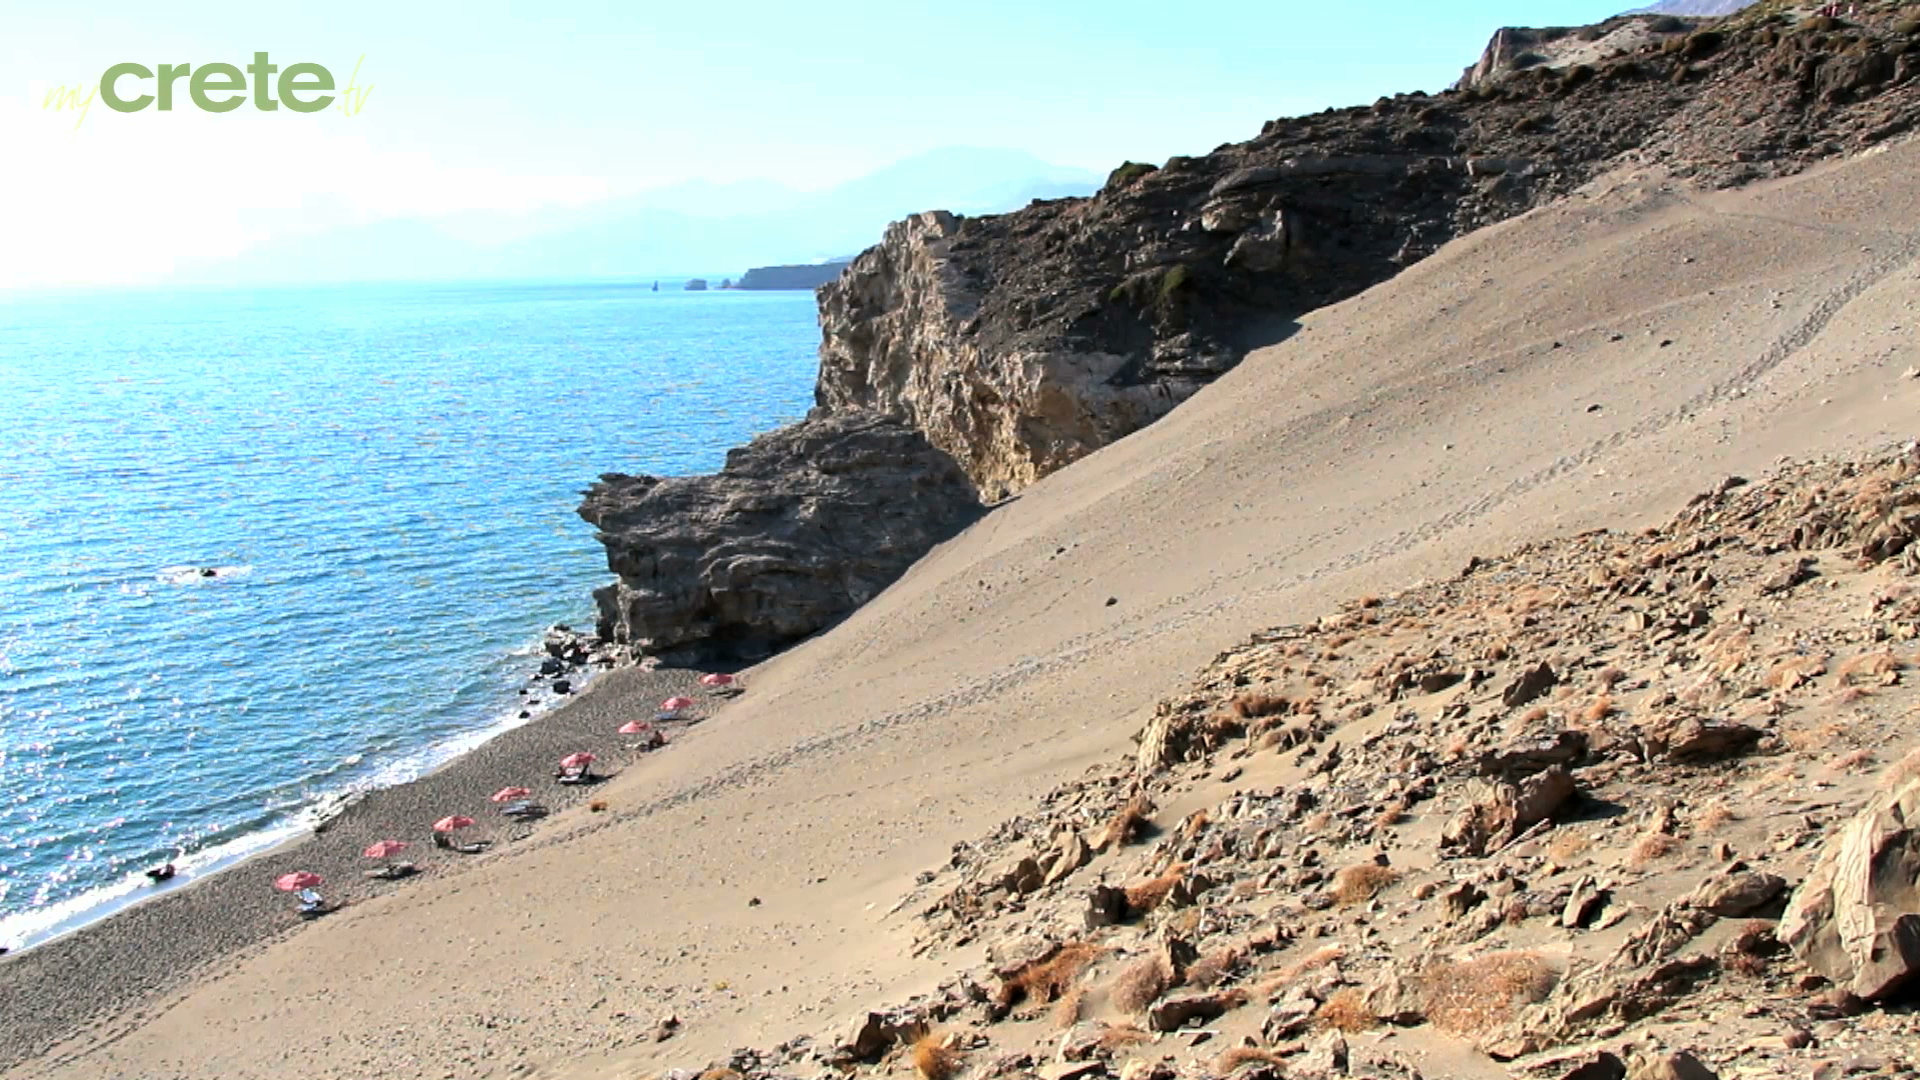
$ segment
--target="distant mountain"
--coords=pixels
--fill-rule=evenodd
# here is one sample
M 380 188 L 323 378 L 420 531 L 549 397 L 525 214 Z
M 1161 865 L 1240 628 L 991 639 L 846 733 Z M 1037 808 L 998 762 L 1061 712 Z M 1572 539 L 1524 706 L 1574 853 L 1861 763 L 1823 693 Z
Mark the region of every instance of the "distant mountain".
M 1735 13 L 1751 5 L 1757 0 L 1664 0 L 1664 2 L 1632 11 L 1627 14 L 1662 14 L 1682 16 L 1722 16 Z
M 819 263 L 751 268 L 733 288 L 744 290 L 812 290 L 836 278 L 851 263 L 850 258 Z
M 589 277 L 667 277 L 698 268 L 791 265 L 843 257 L 877 242 L 886 224 L 915 212 L 937 208 L 973 216 L 1021 208 L 1034 199 L 1090 194 L 1105 180 L 1101 173 L 1054 165 L 1023 151 L 956 147 L 918 154 L 838 186 L 807 192 L 762 179 L 725 183 L 684 183 L 590 205 L 525 214 L 471 213 L 441 219 L 388 221 L 284 235 L 232 258 L 200 261 L 177 271 L 177 282 L 313 282 L 358 280 Z

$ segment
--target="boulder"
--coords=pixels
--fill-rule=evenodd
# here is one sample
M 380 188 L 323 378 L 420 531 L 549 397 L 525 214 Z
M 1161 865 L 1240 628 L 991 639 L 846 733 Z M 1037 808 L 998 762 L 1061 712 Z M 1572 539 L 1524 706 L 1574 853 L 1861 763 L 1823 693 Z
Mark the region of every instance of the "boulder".
M 1686 898 L 1686 903 L 1694 909 L 1725 917 L 1742 917 L 1754 913 L 1773 901 L 1786 890 L 1786 881 L 1777 875 L 1753 871 L 1741 871 L 1721 875 L 1704 882 Z
M 1527 778 L 1518 785 L 1500 782 L 1479 784 L 1476 798 L 1444 827 L 1441 838 L 1441 848 L 1472 856 L 1483 856 L 1501 848 L 1532 826 L 1549 819 L 1577 793 L 1577 785 L 1564 767 L 1555 766 Z
M 1910 984 L 1920 969 L 1920 778 L 1914 778 L 1892 791 L 1879 794 L 1824 845 L 1812 871 L 1794 892 L 1781 921 L 1778 935 L 1808 966 L 1854 996 L 1868 1000 L 1886 999 Z
M 607 474 L 587 492 L 579 513 L 597 527 L 617 582 L 597 591 L 600 636 L 676 663 L 737 662 L 762 658 L 831 624 L 884 589 L 934 545 L 952 536 L 982 513 L 975 492 L 955 462 L 902 422 L 872 413 L 848 413 L 814 418 L 774 431 L 730 452 L 723 470 L 715 475 L 677 478 Z

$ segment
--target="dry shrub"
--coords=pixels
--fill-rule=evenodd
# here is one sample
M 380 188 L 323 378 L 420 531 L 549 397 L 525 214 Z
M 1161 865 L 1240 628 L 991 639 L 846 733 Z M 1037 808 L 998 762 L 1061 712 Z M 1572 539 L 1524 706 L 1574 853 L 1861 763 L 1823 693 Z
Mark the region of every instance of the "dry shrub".
M 1303 824 L 1303 828 L 1309 832 L 1317 832 L 1325 829 L 1332 824 L 1333 818 L 1329 811 L 1319 811 L 1310 816 Z
M 1104 849 L 1118 848 L 1142 838 L 1151 828 L 1150 815 L 1153 809 L 1151 801 L 1143 794 L 1135 794 L 1122 807 L 1110 821 L 1104 832 L 1100 846 Z
M 594 800 L 589 803 L 589 810 L 596 813 L 605 811 L 609 808 L 609 804 L 604 800 Z
M 1081 985 L 1075 985 L 1059 997 L 1051 1016 L 1055 1027 L 1064 1030 L 1072 1027 L 1080 1021 L 1087 989 Z
M 1131 1023 L 1123 1022 L 1107 1026 L 1102 1032 L 1096 1044 L 1102 1050 L 1110 1052 L 1141 1044 L 1151 1039 L 1151 1034 Z
M 1128 914 L 1136 916 L 1146 914 L 1156 909 L 1164 900 L 1173 887 L 1186 872 L 1185 864 L 1176 863 L 1161 875 L 1128 887 L 1124 890 Z
M 743 1080 L 742 1074 L 731 1068 L 720 1066 L 708 1068 L 697 1075 L 696 1080 Z
M 1833 741 L 1844 736 L 1848 729 L 1840 724 L 1829 722 L 1814 726 L 1786 728 L 1781 731 L 1781 739 L 1790 749 L 1803 753 L 1808 753 L 1828 746 Z
M 1253 995 L 1270 998 L 1291 985 L 1304 975 L 1336 963 L 1345 955 L 1343 947 L 1336 945 L 1326 945 L 1270 974 L 1254 985 Z
M 1369 609 L 1381 607 L 1383 601 L 1379 596 L 1371 594 L 1366 594 L 1357 599 L 1357 606 L 1362 609 Z
M 1535 706 L 1521 715 L 1520 723 L 1524 725 L 1530 725 L 1543 722 L 1549 718 L 1549 710 L 1544 706 Z
M 1030 963 L 1004 979 L 997 996 L 998 1003 L 1004 1008 L 1026 1000 L 1053 1002 L 1068 992 L 1085 969 L 1104 950 L 1090 943 L 1074 942 L 1064 944 L 1042 959 Z
M 1115 1006 L 1124 1012 L 1135 1013 L 1143 1011 L 1173 985 L 1173 974 L 1162 955 L 1140 957 L 1125 967 L 1115 978 L 1109 992 L 1109 998 Z
M 1334 875 L 1333 892 L 1336 902 L 1342 906 L 1347 906 L 1368 901 L 1383 889 L 1400 879 L 1400 873 L 1395 869 L 1373 863 L 1362 863 L 1343 868 Z
M 1841 706 L 1847 706 L 1856 704 L 1872 696 L 1868 689 L 1861 686 L 1849 684 L 1842 687 L 1833 693 L 1832 700 L 1833 704 Z
M 1404 800 L 1397 800 L 1384 807 L 1376 817 L 1374 823 L 1377 828 L 1389 828 L 1404 821 L 1408 807 Z
M 1872 763 L 1874 759 L 1872 752 L 1865 748 L 1858 748 L 1835 758 L 1830 763 L 1830 768 L 1835 771 L 1850 771 Z
M 1920 746 L 1906 755 L 1886 772 L 1881 781 L 1881 785 L 1890 790 L 1898 788 L 1910 780 L 1920 779 Z
M 1737 819 L 1735 814 L 1723 801 L 1715 801 L 1704 808 L 1695 818 L 1695 830 L 1701 833 L 1710 833 Z
M 1450 740 L 1443 751 L 1446 758 L 1451 761 L 1455 761 L 1465 757 L 1470 747 L 1469 741 L 1463 736 L 1457 736 Z
M 1874 652 L 1864 653 L 1845 661 L 1838 670 L 1839 677 L 1845 680 L 1864 678 L 1877 681 L 1889 674 L 1899 671 L 1906 666 L 1889 648 Z
M 1629 864 L 1636 867 L 1642 867 L 1671 854 L 1679 848 L 1679 842 L 1673 837 L 1664 833 L 1651 832 L 1642 836 L 1629 851 L 1628 860 Z
M 1603 689 L 1610 689 L 1626 678 L 1628 673 L 1616 666 L 1609 665 L 1596 674 L 1596 680 Z
M 1202 989 L 1211 989 L 1228 979 L 1243 963 L 1246 955 L 1243 949 L 1236 947 L 1225 947 L 1208 953 L 1187 967 L 1185 982 L 1189 985 Z
M 1361 992 L 1357 988 L 1347 987 L 1336 992 L 1325 1000 L 1315 1014 L 1315 1023 L 1322 1028 L 1331 1028 L 1350 1034 L 1370 1029 L 1378 1023 L 1377 1019 L 1364 1002 Z
M 1276 694 L 1249 691 L 1235 695 L 1229 702 L 1229 708 L 1234 715 L 1243 721 L 1284 714 L 1292 709 L 1291 700 Z
M 1547 852 L 1554 860 L 1562 864 L 1569 863 L 1591 847 L 1592 840 L 1589 834 L 1579 829 L 1563 827 L 1554 831 L 1552 840 L 1548 843 Z
M 1557 981 L 1553 971 L 1532 952 L 1494 953 L 1471 961 L 1442 963 L 1428 970 L 1421 980 L 1425 1001 L 1425 1016 L 1432 1025 L 1459 1036 L 1486 1032 L 1510 1020 L 1519 1006 L 1544 1000 Z
M 1614 714 L 1616 710 L 1610 695 L 1603 694 L 1598 696 L 1579 712 L 1578 721 L 1587 726 L 1595 726 Z
M 1733 951 L 1721 958 L 1722 965 L 1739 975 L 1749 978 L 1757 978 L 1764 975 L 1768 965 L 1767 958 L 1742 951 Z
M 959 1070 L 961 1063 L 961 1053 L 948 1044 L 944 1035 L 929 1031 L 914 1042 L 911 1054 L 914 1069 L 923 1080 L 950 1080 Z
M 1248 1064 L 1261 1064 L 1279 1067 L 1284 1065 L 1286 1060 L 1283 1056 L 1273 1051 L 1253 1046 L 1238 1046 L 1225 1051 L 1214 1063 L 1213 1070 L 1218 1075 L 1225 1076 Z

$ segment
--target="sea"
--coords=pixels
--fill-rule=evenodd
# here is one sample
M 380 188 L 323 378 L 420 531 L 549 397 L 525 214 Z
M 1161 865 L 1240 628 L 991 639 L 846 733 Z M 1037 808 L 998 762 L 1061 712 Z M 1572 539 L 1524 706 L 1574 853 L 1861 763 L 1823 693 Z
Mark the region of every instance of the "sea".
M 352 793 L 408 780 L 524 720 L 516 691 L 537 666 L 550 624 L 592 628 L 591 589 L 611 579 L 592 527 L 575 515 L 581 492 L 603 472 L 681 475 L 717 470 L 728 448 L 804 414 L 811 404 L 818 336 L 812 293 L 708 291 L 603 282 L 0 292 L 0 947 L 21 948 L 87 923 L 145 895 L 143 869 L 171 859 L 189 876 L 209 872 L 297 833 Z

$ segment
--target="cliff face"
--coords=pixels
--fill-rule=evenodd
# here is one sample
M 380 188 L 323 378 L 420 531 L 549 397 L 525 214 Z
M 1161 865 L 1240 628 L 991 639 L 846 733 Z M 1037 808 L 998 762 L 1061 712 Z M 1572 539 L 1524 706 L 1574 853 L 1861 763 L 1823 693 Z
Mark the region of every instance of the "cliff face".
M 979 503 L 961 471 L 918 432 L 871 413 L 847 413 L 815 418 L 777 430 L 729 453 L 725 467 L 715 476 L 676 478 L 607 474 L 588 491 L 579 513 L 598 528 L 617 581 L 596 592 L 600 638 L 643 646 L 644 652 L 680 663 L 758 660 L 822 628 L 875 595 L 935 544 L 959 531 L 979 513 Z
M 1899 131 L 1914 118 L 1914 43 L 1891 26 L 1820 29 L 1782 17 L 1741 16 L 1707 32 L 1678 19 L 1624 18 L 1581 30 L 1502 31 L 1461 89 L 1437 96 L 1403 95 L 1358 108 L 1269 123 L 1257 139 L 1158 167 L 1126 165 L 1093 197 L 1042 202 L 1009 214 L 978 219 L 926 213 L 899 223 L 820 294 L 822 340 L 817 402 L 828 409 L 869 408 L 900 415 L 958 460 L 987 499 L 1000 498 L 1158 418 L 1238 362 L 1249 349 L 1284 337 L 1293 317 L 1375 285 L 1456 236 L 1563 195 L 1630 157 L 1706 184 L 1729 184 L 1784 173 Z M 1556 42 L 1553 56 L 1534 63 L 1526 52 Z
M 1678 181 L 1719 187 L 1788 173 L 1908 131 L 1920 118 L 1920 25 L 1885 10 L 1862 24 L 1790 14 L 1744 14 L 1706 26 L 1668 17 L 1626 17 L 1581 30 L 1503 31 L 1461 87 L 1434 97 L 1414 94 L 1267 124 L 1257 138 L 1162 166 L 1123 165 L 1093 197 L 1038 202 L 1010 214 L 969 219 L 934 211 L 903 220 L 819 293 L 822 338 L 814 420 L 754 442 L 718 476 L 673 481 L 611 476 L 591 492 L 581 513 L 599 526 L 620 583 L 602 592 L 602 633 L 672 657 L 760 655 L 823 627 L 875 593 L 987 501 L 1000 499 L 1155 420 L 1231 368 L 1252 348 L 1285 338 L 1298 316 L 1376 285 L 1464 232 L 1526 212 L 1620 166 L 1663 169 Z

